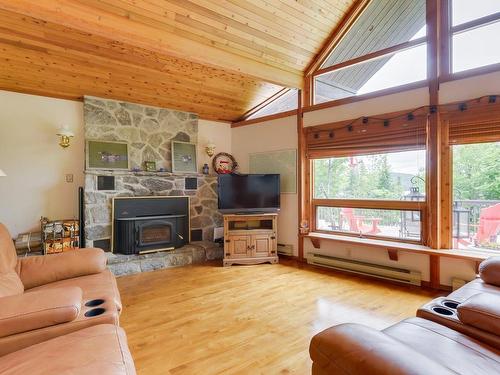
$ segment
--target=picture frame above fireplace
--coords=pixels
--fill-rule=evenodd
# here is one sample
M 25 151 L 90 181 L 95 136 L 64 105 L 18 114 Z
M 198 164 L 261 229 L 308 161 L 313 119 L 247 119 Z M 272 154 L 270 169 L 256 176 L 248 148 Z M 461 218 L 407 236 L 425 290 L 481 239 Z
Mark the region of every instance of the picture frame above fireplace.
M 94 170 L 130 170 L 129 160 L 128 143 L 126 142 L 105 141 L 95 140 L 87 140 L 86 145 L 86 168 Z
M 177 141 L 172 141 L 172 152 L 171 150 L 172 158 L 172 171 L 175 173 L 197 173 L 197 145 L 193 143 Z

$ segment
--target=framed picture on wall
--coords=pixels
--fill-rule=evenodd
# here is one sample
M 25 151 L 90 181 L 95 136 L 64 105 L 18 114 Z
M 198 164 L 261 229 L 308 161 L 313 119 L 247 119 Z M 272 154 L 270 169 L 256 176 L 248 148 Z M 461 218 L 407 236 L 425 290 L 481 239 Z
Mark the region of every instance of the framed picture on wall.
M 94 140 L 88 140 L 86 143 L 86 165 L 87 169 L 125 170 L 129 170 L 129 166 L 128 143 L 124 142 L 117 142 Z
M 172 141 L 171 153 L 172 157 L 172 171 L 175 173 L 197 173 L 197 147 L 195 143 L 184 142 L 178 141 Z

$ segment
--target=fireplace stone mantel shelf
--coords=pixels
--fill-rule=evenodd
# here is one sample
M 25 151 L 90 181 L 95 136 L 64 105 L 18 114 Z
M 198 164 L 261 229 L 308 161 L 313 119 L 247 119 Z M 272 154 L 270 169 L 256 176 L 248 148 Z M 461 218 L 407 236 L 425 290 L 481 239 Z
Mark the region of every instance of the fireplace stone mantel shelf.
M 200 173 L 182 173 L 176 172 L 176 173 L 164 171 L 164 172 L 156 171 L 158 172 L 137 171 L 117 170 L 87 170 L 83 173 L 87 175 L 103 176 L 101 175 L 110 176 L 125 176 L 148 177 L 178 177 L 183 178 L 187 177 L 208 178 L 214 178 L 218 176 L 213 174 L 209 175 L 205 175 Z
M 209 241 L 196 241 L 172 251 L 133 255 L 125 255 L 117 253 L 106 252 L 108 260 L 108 267 L 114 275 L 121 276 L 156 270 L 194 264 L 199 264 L 209 260 L 221 260 L 223 256 L 223 248 L 216 243 Z

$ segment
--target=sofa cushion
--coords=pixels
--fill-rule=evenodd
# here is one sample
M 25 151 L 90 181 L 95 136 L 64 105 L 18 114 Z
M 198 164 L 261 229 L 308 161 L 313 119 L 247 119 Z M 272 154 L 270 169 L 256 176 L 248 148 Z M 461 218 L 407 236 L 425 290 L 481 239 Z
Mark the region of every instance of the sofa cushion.
M 490 284 L 488 284 L 481 279 L 477 278 L 472 281 L 466 284 L 460 288 L 452 292 L 447 298 L 459 302 L 463 302 L 472 296 L 476 294 L 483 293 L 487 293 L 494 294 L 500 296 L 500 288 Z
M 17 262 L 17 255 L 14 244 L 10 235 L 6 227 L 0 222 L 0 274 L 6 273 L 15 269 Z
M 477 294 L 471 297 L 464 302 L 458 305 L 458 317 L 463 324 L 472 326 L 477 328 L 494 334 L 500 337 L 500 296 L 486 293 L 480 293 L 482 294 Z
M 88 275 L 96 274 L 101 272 L 106 269 L 106 257 L 103 250 L 95 248 L 84 248 L 62 253 L 45 256 L 36 256 L 19 259 L 17 263 L 17 271 L 24 285 L 25 289 L 28 289 L 58 281 Z
M 90 374 L 109 375 L 132 375 L 136 374 L 132 358 L 127 346 L 126 336 L 122 329 L 113 325 L 97 325 L 34 345 L 13 353 L 0 357 L 0 375 L 9 375 L 27 374 L 34 375 L 48 375 L 52 374 L 65 375 L 86 375 Z
M 80 288 L 76 287 L 68 287 L 64 288 L 39 291 L 0 298 L 0 304 L 2 307 L 0 310 L 0 337 L 3 337 L 72 321 L 79 315 L 82 299 L 82 292 Z
M 22 294 L 24 290 L 24 287 L 17 273 L 14 270 L 2 273 L 0 273 L 0 298 L 9 296 L 14 295 Z
M 72 278 L 49 283 L 41 286 L 29 289 L 27 291 L 47 290 L 48 289 L 58 288 L 70 286 L 76 286 L 82 289 L 83 295 L 83 300 L 84 302 L 95 299 L 104 299 L 107 301 L 113 301 L 120 312 L 122 307 L 120 296 L 114 275 L 107 269 L 102 272 L 95 274 Z
M 500 286 L 500 256 L 491 257 L 481 262 L 479 266 L 479 276 L 485 283 L 497 286 Z
M 449 328 L 431 321 L 419 318 L 409 318 L 382 331 L 397 340 L 403 343 L 452 371 L 458 374 L 477 375 L 500 373 L 500 351 Z
M 330 328 L 314 336 L 310 345 L 310 356 L 314 363 L 313 368 L 313 375 L 332 374 L 340 374 L 402 375 L 410 374 L 414 375 L 441 374 L 453 374 L 453 372 L 442 366 L 437 362 L 423 355 L 409 346 L 403 344 L 397 340 L 375 329 L 358 324 L 342 324 Z

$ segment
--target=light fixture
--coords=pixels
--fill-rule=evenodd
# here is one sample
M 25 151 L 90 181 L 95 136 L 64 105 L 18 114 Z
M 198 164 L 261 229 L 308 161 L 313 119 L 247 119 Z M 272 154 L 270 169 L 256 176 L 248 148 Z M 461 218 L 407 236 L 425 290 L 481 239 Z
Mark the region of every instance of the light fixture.
M 0 168 L 0 177 L 6 177 L 7 176 Z
M 211 157 L 215 154 L 215 151 L 216 145 L 212 143 L 210 143 L 205 146 L 205 151 L 208 156 Z
M 74 137 L 74 134 L 71 130 L 70 132 L 69 128 L 65 125 L 59 129 L 57 134 L 60 138 L 60 140 L 59 144 L 62 148 L 66 148 L 70 146 L 70 138 Z

